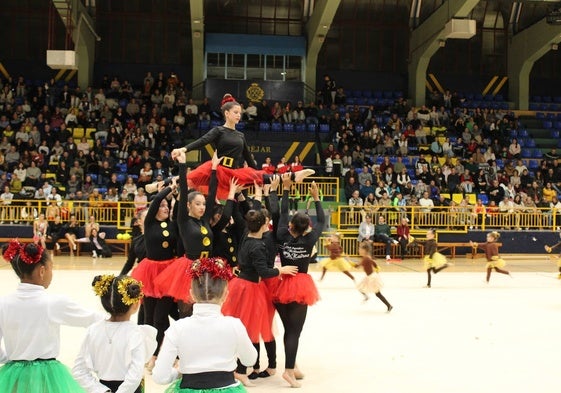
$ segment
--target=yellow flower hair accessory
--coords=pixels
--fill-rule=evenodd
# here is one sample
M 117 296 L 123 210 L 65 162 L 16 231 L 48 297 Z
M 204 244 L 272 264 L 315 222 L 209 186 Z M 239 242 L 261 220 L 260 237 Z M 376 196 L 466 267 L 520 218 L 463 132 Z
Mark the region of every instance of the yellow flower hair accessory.
M 134 304 L 140 301 L 144 296 L 142 289 L 142 283 L 130 277 L 127 277 L 120 280 L 117 287 L 118 293 L 122 296 L 122 300 L 123 304 L 129 306 Z
M 93 291 L 94 291 L 96 295 L 101 297 L 105 295 L 108 291 L 110 286 L 115 278 L 115 276 L 113 275 L 98 275 L 100 276 L 96 276 L 92 285 L 93 287 Z

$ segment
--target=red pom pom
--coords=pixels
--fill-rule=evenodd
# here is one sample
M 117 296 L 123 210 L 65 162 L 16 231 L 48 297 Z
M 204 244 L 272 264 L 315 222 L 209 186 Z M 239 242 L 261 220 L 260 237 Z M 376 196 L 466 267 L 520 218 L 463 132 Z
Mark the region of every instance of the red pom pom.
M 22 249 L 23 248 L 21 243 L 16 239 L 12 239 L 9 244 L 7 248 L 3 253 L 3 257 L 7 262 L 11 262 L 15 256 L 19 254 Z
M 210 273 L 211 277 L 215 279 L 220 279 L 228 281 L 233 278 L 233 274 L 228 264 L 224 259 L 218 258 L 203 258 L 193 261 L 189 274 L 194 278 L 200 278 L 205 273 Z

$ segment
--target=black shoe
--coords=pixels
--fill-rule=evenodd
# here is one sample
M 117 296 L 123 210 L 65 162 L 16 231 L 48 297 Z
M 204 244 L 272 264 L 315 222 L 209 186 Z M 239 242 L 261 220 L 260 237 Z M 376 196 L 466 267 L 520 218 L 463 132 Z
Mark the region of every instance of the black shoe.
M 258 373 L 254 371 L 252 373 L 248 375 L 248 379 L 253 380 L 257 379 L 258 378 L 260 373 Z
M 267 370 L 263 370 L 265 371 L 261 371 L 258 375 L 259 378 L 267 378 L 271 376 Z

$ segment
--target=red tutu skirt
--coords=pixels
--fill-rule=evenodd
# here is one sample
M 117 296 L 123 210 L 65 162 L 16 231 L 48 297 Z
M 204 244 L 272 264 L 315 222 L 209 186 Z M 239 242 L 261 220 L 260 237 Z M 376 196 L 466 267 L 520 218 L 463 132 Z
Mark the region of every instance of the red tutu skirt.
M 192 303 L 191 295 L 190 294 L 192 278 L 188 273 L 191 267 L 192 261 L 184 256 L 178 258 L 156 277 L 154 284 L 158 291 L 167 296 L 173 297 L 177 301 L 181 301 L 187 303 Z
M 273 341 L 272 324 L 269 320 L 267 305 L 267 291 L 265 285 L 261 283 L 256 283 L 236 277 L 228 282 L 228 295 L 222 307 L 222 314 L 239 318 L 246 328 L 249 337 L 252 343 L 259 343 L 260 338 L 265 342 Z
M 144 258 L 131 273 L 131 277 L 143 283 L 143 291 L 146 297 L 162 298 L 167 295 L 160 291 L 155 285 L 155 281 L 158 276 L 172 264 L 176 261 L 176 258 L 167 260 L 158 261 Z
M 286 275 L 282 275 L 282 278 L 274 290 L 272 296 L 273 303 L 278 303 L 285 304 L 294 302 L 302 304 L 311 305 L 315 304 L 320 298 L 318 291 L 312 278 L 308 273 L 298 273 L 294 276 Z
M 257 170 L 250 167 L 238 168 L 229 168 L 219 164 L 216 171 L 216 174 L 218 182 L 217 199 L 227 199 L 229 193 L 230 179 L 234 177 L 238 179 L 239 184 L 247 186 L 251 186 L 256 182 L 263 185 L 263 176 L 267 173 L 263 170 Z M 212 161 L 207 161 L 188 173 L 187 175 L 188 187 L 192 189 L 196 189 L 204 193 L 208 193 L 208 186 L 212 169 Z

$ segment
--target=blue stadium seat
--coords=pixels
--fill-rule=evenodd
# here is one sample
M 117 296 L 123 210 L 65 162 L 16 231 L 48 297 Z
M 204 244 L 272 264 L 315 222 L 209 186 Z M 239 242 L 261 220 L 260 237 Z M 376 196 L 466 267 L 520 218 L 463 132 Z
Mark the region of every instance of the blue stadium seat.
M 318 125 L 313 123 L 311 123 L 307 125 L 307 131 L 310 132 L 316 132 L 318 128 Z
M 540 96 L 532 96 L 531 100 L 532 102 L 536 102 L 538 103 L 542 102 L 542 97 Z
M 539 110 L 539 104 L 533 102 L 529 104 L 529 109 L 534 111 Z
M 478 194 L 477 197 L 477 199 L 481 199 L 483 205 L 488 205 L 489 201 L 488 195 L 486 194 Z
M 91 177 L 93 183 L 97 183 L 98 177 L 98 176 L 99 175 L 91 173 L 93 174 L 87 174 L 86 177 L 89 176 Z
M 529 160 L 528 169 L 531 170 L 535 170 L 539 169 L 539 162 L 536 160 Z
M 553 138 L 558 139 L 560 136 L 560 131 L 558 130 L 552 130 L 551 133 L 551 138 Z
M 237 123 L 235 127 L 236 129 L 236 130 L 240 131 L 244 131 L 246 126 L 246 123 L 242 121 L 241 121 Z
M 531 158 L 532 156 L 532 151 L 529 149 L 522 149 L 521 154 L 522 157 L 525 158 Z
M 259 131 L 264 132 L 266 132 L 270 130 L 270 123 L 266 122 L 260 122 L 259 125 Z
M 561 121 L 557 121 L 557 119 L 553 124 L 553 128 L 558 129 L 556 130 L 560 130 L 561 128 Z
M 552 102 L 552 98 L 549 96 L 543 96 L 542 98 L 543 102 L 547 103 L 551 103 Z
M 366 98 L 371 98 L 372 96 L 372 91 L 368 90 L 364 90 L 362 93 L 362 96 Z
M 346 99 L 346 103 L 349 105 L 354 105 L 356 103 L 356 99 L 353 97 L 347 97 Z
M 373 93 L 373 97 L 379 99 L 383 98 L 383 93 L 380 91 L 374 91 Z
M 526 142 L 526 146 L 530 148 L 534 148 L 536 147 L 536 143 L 534 139 L 527 139 Z
M 364 130 L 364 126 L 361 124 L 357 124 L 355 127 L 355 131 L 358 133 L 362 133 Z
M 273 122 L 271 125 L 271 131 L 276 132 L 281 132 L 282 130 L 282 124 L 278 122 Z
M 518 134 L 517 130 L 513 129 L 512 128 L 509 132 L 510 139 L 511 138 L 517 138 Z
M 554 128 L 553 127 L 553 123 L 551 121 L 547 120 L 543 121 L 542 124 L 543 128 L 548 129 Z
M 528 138 L 529 136 L 529 134 L 527 130 L 526 129 L 522 129 L 518 131 L 518 136 L 522 138 Z
M 543 154 L 540 149 L 534 149 L 533 153 L 533 157 L 536 158 L 542 158 L 543 156 Z
M 305 123 L 296 123 L 295 127 L 295 131 L 300 133 L 304 133 L 306 131 L 306 127 Z
M 285 123 L 283 126 L 283 130 L 287 132 L 294 132 L 294 124 L 292 123 Z
M 117 174 L 117 181 L 121 183 L 122 184 L 124 184 L 126 180 L 127 177 L 126 174 L 122 173 L 118 173 L 120 174 Z

